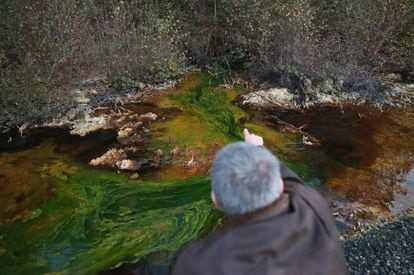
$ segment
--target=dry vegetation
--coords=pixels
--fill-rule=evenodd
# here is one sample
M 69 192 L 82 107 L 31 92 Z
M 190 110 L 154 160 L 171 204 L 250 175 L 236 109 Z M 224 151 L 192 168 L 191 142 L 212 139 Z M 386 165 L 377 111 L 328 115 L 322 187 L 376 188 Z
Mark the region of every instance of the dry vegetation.
M 286 82 L 292 74 L 301 80 L 305 77 L 313 79 L 333 78 L 354 81 L 377 75 L 384 72 L 405 72 L 414 70 L 414 0 L 297 0 L 261 1 L 239 0 L 127 0 L 121 1 L 73 0 L 1 1 L 0 9 L 0 123 L 4 129 L 27 122 L 48 120 L 71 105 L 68 91 L 81 80 L 96 76 L 104 76 L 121 88 L 135 85 L 137 80 L 160 82 L 178 75 L 187 65 L 208 66 L 219 66 L 228 72 L 241 71 L 255 79 L 261 80 L 271 78 Z

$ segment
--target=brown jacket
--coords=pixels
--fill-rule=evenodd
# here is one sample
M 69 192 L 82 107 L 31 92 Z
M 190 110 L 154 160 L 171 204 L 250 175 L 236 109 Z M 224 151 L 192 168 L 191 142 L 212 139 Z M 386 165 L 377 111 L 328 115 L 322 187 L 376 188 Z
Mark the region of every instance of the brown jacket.
M 203 239 L 195 241 L 186 247 L 179 255 L 173 270 L 172 275 L 183 275 L 192 274 L 197 275 L 210 274 L 217 275 L 226 274 L 231 275 L 254 274 L 321 274 L 346 274 L 345 260 L 343 250 L 338 238 L 338 234 L 333 217 L 326 201 L 317 191 L 304 185 L 300 179 L 288 169 L 283 166 L 281 170 L 285 188 L 284 195 L 272 205 L 249 214 L 241 216 L 229 218 L 222 229 Z

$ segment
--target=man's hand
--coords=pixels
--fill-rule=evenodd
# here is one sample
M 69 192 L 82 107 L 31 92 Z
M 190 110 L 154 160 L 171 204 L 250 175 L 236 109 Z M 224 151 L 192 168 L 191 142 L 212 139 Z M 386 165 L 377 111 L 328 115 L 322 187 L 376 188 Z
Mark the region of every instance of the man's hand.
M 263 146 L 264 142 L 262 137 L 254 134 L 250 134 L 248 130 L 248 129 L 245 128 L 243 132 L 244 132 L 244 134 L 245 142 L 250 144 L 259 146 Z

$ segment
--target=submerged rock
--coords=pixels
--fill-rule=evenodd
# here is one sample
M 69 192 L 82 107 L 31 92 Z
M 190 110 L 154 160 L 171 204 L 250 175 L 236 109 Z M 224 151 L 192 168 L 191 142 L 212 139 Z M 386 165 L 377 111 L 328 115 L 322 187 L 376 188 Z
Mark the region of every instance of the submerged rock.
M 129 179 L 134 180 L 138 179 L 140 176 L 138 173 L 132 173 L 134 174 L 130 175 Z

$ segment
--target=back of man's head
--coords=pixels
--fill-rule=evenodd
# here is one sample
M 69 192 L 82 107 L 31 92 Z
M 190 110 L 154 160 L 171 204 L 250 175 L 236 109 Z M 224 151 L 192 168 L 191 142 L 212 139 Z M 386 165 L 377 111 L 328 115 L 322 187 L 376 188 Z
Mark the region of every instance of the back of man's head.
M 218 204 L 226 215 L 237 215 L 251 212 L 271 204 L 280 196 L 283 191 L 283 184 L 280 173 L 280 165 L 278 160 L 270 151 L 263 147 L 249 144 L 245 142 L 238 142 L 228 145 L 219 151 L 213 164 L 212 173 L 212 188 Z

